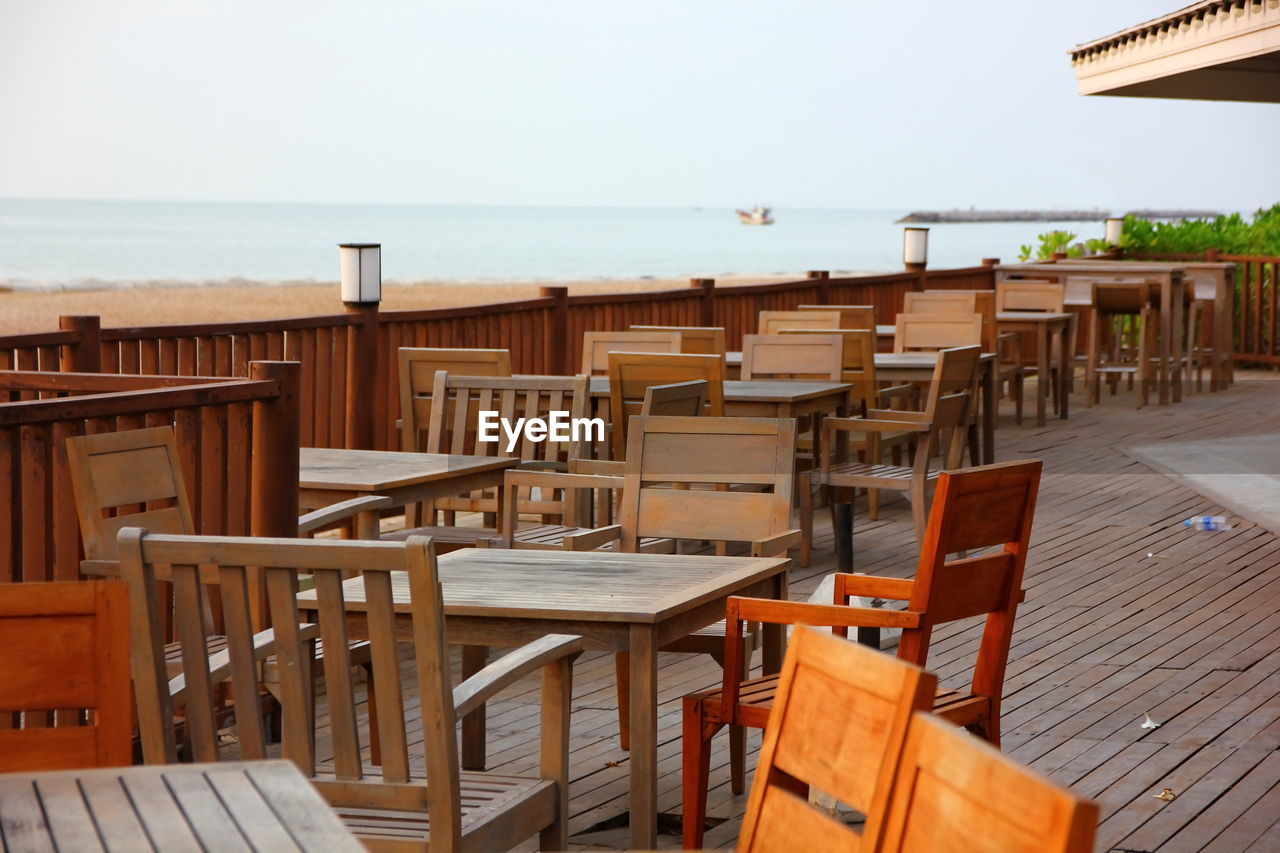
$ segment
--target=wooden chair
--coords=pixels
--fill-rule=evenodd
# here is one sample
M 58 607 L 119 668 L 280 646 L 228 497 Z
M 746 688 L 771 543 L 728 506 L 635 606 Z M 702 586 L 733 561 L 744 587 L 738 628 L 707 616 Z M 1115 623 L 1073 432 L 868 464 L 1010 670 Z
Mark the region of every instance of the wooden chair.
M 707 398 L 705 414 L 714 417 L 724 416 L 723 386 L 725 369 L 724 359 L 715 355 L 630 353 L 614 352 L 609 355 L 609 390 L 612 433 L 609 440 L 613 459 L 624 459 L 627 446 L 628 421 L 631 416 L 639 414 L 646 391 L 650 386 L 692 381 L 705 381 L 707 385 Z
M 840 317 L 838 325 L 831 328 L 858 330 L 874 330 L 876 326 L 876 311 L 875 306 L 869 305 L 862 306 L 846 305 L 799 305 L 796 310 L 803 311 L 813 311 L 824 312 L 837 311 Z
M 677 332 L 680 336 L 680 352 L 688 354 L 724 354 L 726 349 L 725 338 L 724 327 L 665 326 L 655 325 L 631 325 L 628 330 L 640 332 Z
M 765 335 L 744 335 L 743 343 L 742 379 L 813 379 L 840 382 L 842 378 L 844 339 L 838 334 L 811 334 L 797 335 L 769 334 Z
M 904 314 L 897 315 L 894 343 L 894 353 L 914 351 L 936 351 L 949 348 L 979 346 L 983 343 L 982 330 L 982 317 L 978 314 Z
M 802 533 L 790 526 L 795 475 L 795 419 L 635 417 L 631 423 L 619 524 L 565 538 L 570 550 L 591 550 L 614 542 L 624 552 L 636 552 L 643 537 L 715 541 L 720 554 L 726 553 L 727 542 L 746 542 L 753 556 L 780 556 L 801 543 Z M 719 622 L 663 647 L 667 651 L 707 653 L 723 663 L 724 625 Z M 737 779 L 742 780 L 745 747 L 740 731 L 733 734 L 732 758 Z M 626 655 L 616 656 L 620 699 L 628 697 L 629 663 Z M 626 746 L 629 707 L 620 701 L 620 726 Z M 754 648 L 757 633 L 750 625 L 744 641 Z M 734 490 L 745 484 L 765 491 Z
M 776 334 L 784 329 L 825 329 L 840 328 L 841 317 L 839 311 L 829 307 L 825 311 L 813 310 L 779 311 L 763 310 L 759 312 L 757 333 L 761 335 Z
M 1101 383 L 1105 378 L 1114 396 L 1121 377 L 1129 377 L 1131 388 L 1136 380 L 1135 404 L 1138 409 L 1148 404 L 1153 383 L 1164 380 L 1165 373 L 1157 358 L 1157 331 L 1159 324 L 1159 314 L 1152 285 L 1146 282 L 1096 282 L 1095 286 L 1094 309 L 1090 314 L 1087 344 L 1086 390 L 1088 405 L 1099 403 Z
M 0 598 L 0 714 L 8 724 L 0 729 L 0 772 L 47 770 L 130 765 L 131 761 L 132 711 L 129 683 L 129 627 L 126 586 L 118 581 L 67 582 L 6 584 Z M 81 712 L 88 711 L 87 723 L 81 723 Z
M 905 292 L 902 313 L 911 314 L 958 314 L 967 315 L 980 313 L 977 304 L 977 294 L 973 291 L 943 291 Z
M 1060 313 L 1064 312 L 1065 284 L 1044 281 L 1022 280 L 1009 280 L 997 283 L 996 292 L 996 312 L 1021 311 L 1030 311 Z
M 777 683 L 776 697 L 736 849 L 740 853 L 770 853 L 788 851 L 878 850 L 895 779 L 913 713 L 929 709 L 937 679 L 920 668 L 812 629 L 801 628 L 793 634 Z M 806 786 L 819 790 L 867 817 L 861 833 L 834 816 L 814 809 L 804 797 Z M 701 835 L 685 822 L 684 847 L 701 847 Z M 686 785 L 697 786 L 698 780 L 686 766 Z M 705 802 L 696 812 L 705 813 Z M 699 733 L 685 732 L 686 739 Z
M 590 375 L 602 375 L 608 373 L 608 353 L 613 352 L 661 353 L 682 353 L 682 334 L 677 331 L 632 331 L 589 332 L 583 333 L 583 347 L 580 373 Z
M 1008 853 L 1092 853 L 1098 817 L 1098 806 L 1001 754 L 997 749 L 965 735 L 928 713 L 917 711 L 912 715 L 884 821 L 879 849 L 888 853 L 944 849 L 958 853 L 998 850 Z
M 416 348 L 403 346 L 397 352 L 399 375 L 401 449 L 405 451 L 423 451 L 430 422 L 432 394 L 436 371 L 443 370 L 456 374 L 478 376 L 510 376 L 512 372 L 509 349 Z
M 914 580 L 837 573 L 832 605 L 743 598 L 729 598 L 722 688 L 684 697 L 683 732 L 685 847 L 698 847 L 703 823 L 711 737 L 725 725 L 764 727 L 770 718 L 778 688 L 778 676 L 744 679 L 739 676 L 745 653 L 735 634 L 746 621 L 835 627 L 839 633 L 854 627 L 864 629 L 901 628 L 897 657 L 925 668 L 933 629 L 940 624 L 985 615 L 986 621 L 968 690 L 939 690 L 932 699 L 933 712 L 998 746 L 1001 697 L 1016 608 L 1022 597 L 1022 580 L 1042 465 L 1039 460 L 1027 460 L 941 473 Z M 907 602 L 905 610 L 848 606 L 853 597 Z M 949 561 L 947 555 L 996 547 L 1000 550 Z
M 940 294 L 952 301 L 957 294 L 972 295 L 974 299 L 974 311 L 983 317 L 983 352 L 996 354 L 997 361 L 994 366 L 998 388 L 1004 395 L 1006 386 L 1015 406 L 1015 423 L 1021 425 L 1023 421 L 1025 374 L 1020 353 L 1012 351 L 1021 344 L 1019 332 L 1001 333 L 997 324 L 995 290 L 932 290 L 922 292 L 928 294 Z M 944 305 L 967 307 L 967 303 L 948 302 L 938 301 L 938 309 L 944 309 Z M 907 297 L 914 295 L 908 292 Z
M 933 454 L 945 444 L 942 469 L 958 468 L 962 461 L 972 409 L 977 396 L 981 347 L 973 346 L 944 350 L 939 353 L 924 412 L 897 410 L 869 410 L 863 418 L 824 418 L 823 456 L 820 467 L 819 482 L 833 488 L 887 489 L 909 494 L 918 540 L 923 541 L 930 489 L 939 474 L 931 468 Z M 910 433 L 916 435 L 916 448 L 911 466 L 881 465 L 876 452 L 865 462 L 833 462 L 831 451 L 837 440 L 836 433 L 843 430 L 868 433 Z M 834 521 L 839 496 L 833 496 L 831 503 Z M 837 524 L 836 536 L 844 535 Z
M 708 384 L 704 379 L 663 385 L 657 385 L 646 388 L 641 414 L 645 416 L 677 416 L 690 417 L 704 414 L 708 392 Z
M 145 763 L 173 763 L 177 758 L 172 708 L 179 699 L 187 706 L 189 746 L 197 761 L 217 761 L 221 756 L 219 731 L 213 721 L 213 685 L 229 675 L 233 688 L 238 758 L 250 760 L 267 757 L 261 717 L 253 700 L 259 690 L 254 648 L 269 642 L 283 661 L 283 757 L 291 759 L 327 799 L 353 833 L 372 849 L 471 850 L 507 849 L 538 833 L 542 849 L 561 850 L 566 846 L 569 718 L 573 659 L 581 649 L 581 638 L 553 634 L 515 650 L 456 687 L 450 685 L 441 588 L 430 540 L 416 538 L 406 542 L 312 540 L 308 541 L 155 535 L 131 527 L 121 531 L 119 553 L 129 588 L 131 622 L 134 628 L 133 671 Z M 459 771 L 457 720 L 524 675 L 540 670 L 543 677 L 539 776 L 532 779 Z M 334 759 L 331 766 L 316 765 L 313 718 L 307 695 L 308 643 L 315 636 L 329 648 L 346 650 L 348 626 L 344 596 L 361 597 L 377 677 L 373 685 L 383 762 L 377 768 L 362 762 L 355 685 L 345 653 L 326 655 L 327 708 Z M 193 652 L 177 697 L 163 667 L 155 580 L 168 573 L 186 610 L 179 626 L 183 646 Z M 229 623 L 227 654 L 212 667 L 204 657 L 199 605 L 208 579 L 219 581 Z M 418 690 L 411 702 L 420 708 L 426 776 L 410 770 L 409 696 L 402 688 L 400 640 L 411 635 Z M 248 625 L 248 566 L 262 568 L 274 629 L 255 636 Z M 297 598 L 298 572 L 314 572 L 317 617 L 304 619 Z M 392 606 L 393 572 L 407 577 L 410 603 Z M 361 578 L 343 585 L 344 572 Z

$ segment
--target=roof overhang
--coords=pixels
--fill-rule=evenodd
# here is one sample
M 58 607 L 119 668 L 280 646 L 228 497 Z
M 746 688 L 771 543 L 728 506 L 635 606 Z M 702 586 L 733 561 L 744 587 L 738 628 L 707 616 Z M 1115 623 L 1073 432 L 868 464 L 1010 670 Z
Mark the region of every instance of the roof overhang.
M 1204 0 L 1170 14 L 1077 47 L 1070 52 L 1080 94 L 1280 103 L 1280 0 Z

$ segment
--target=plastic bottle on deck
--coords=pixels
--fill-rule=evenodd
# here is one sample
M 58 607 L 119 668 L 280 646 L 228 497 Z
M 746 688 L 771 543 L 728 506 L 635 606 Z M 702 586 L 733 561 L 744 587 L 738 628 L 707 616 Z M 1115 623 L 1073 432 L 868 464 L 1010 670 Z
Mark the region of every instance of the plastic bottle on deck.
M 1231 526 L 1223 516 L 1197 516 L 1188 519 L 1183 522 L 1184 526 L 1193 530 L 1208 531 L 1215 531 L 1230 530 Z

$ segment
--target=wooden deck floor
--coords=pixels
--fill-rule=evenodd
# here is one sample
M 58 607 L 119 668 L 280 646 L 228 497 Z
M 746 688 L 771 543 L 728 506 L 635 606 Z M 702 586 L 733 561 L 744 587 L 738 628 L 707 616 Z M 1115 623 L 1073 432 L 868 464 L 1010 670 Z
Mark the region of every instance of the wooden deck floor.
M 1003 724 L 1005 751 L 1100 802 L 1099 850 L 1280 850 L 1280 542 L 1273 533 L 1235 516 L 1230 532 L 1187 531 L 1180 522 L 1193 515 L 1229 514 L 1187 488 L 1123 454 L 1126 446 L 1280 432 L 1280 373 L 1242 373 L 1228 392 L 1195 395 L 1176 406 L 1135 410 L 1127 393 L 1042 428 L 1014 426 L 1007 410 L 997 437 L 998 459 L 1042 457 L 1045 468 L 1027 577 L 1008 668 Z M 588 653 L 575 667 L 571 804 L 574 848 L 624 848 L 628 756 L 617 747 L 612 658 Z M 660 811 L 673 816 L 668 832 L 678 833 L 680 769 L 679 698 L 719 679 L 711 660 L 666 654 L 660 666 Z M 536 689 L 532 680 L 514 686 L 489 708 L 490 768 L 523 772 L 536 766 Z M 888 503 L 878 523 L 855 518 L 858 571 L 908 577 L 914 569 L 915 544 L 905 503 Z M 977 625 L 962 624 L 936 634 L 928 664 L 946 683 L 963 684 L 977 644 Z M 729 794 L 726 751 L 713 756 L 709 816 L 724 821 L 707 833 L 707 846 L 732 847 L 746 798 Z M 792 570 L 793 597 L 805 597 L 834 564 L 830 530 L 822 513 L 812 567 Z M 1165 787 L 1177 794 L 1169 803 L 1154 797 Z M 679 846 L 675 834 L 663 834 L 662 847 Z M 1162 726 L 1142 729 L 1143 711 Z M 759 734 L 749 737 L 752 766 Z

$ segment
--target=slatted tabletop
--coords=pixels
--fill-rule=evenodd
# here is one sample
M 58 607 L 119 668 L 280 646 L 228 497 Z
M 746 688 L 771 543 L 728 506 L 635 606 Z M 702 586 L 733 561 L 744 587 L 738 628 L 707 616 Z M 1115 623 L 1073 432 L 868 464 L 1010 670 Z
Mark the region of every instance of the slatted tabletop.
M 317 792 L 290 761 L 270 761 L 104 768 L 0 775 L 0 849 L 17 853 L 32 851 L 263 850 L 359 851 L 363 849 Z
M 338 488 L 375 494 L 405 486 L 452 479 L 480 472 L 499 471 L 518 464 L 519 459 L 452 455 L 428 453 L 314 448 L 301 448 L 299 486 L 313 489 Z

